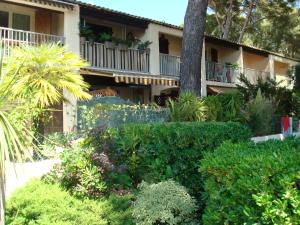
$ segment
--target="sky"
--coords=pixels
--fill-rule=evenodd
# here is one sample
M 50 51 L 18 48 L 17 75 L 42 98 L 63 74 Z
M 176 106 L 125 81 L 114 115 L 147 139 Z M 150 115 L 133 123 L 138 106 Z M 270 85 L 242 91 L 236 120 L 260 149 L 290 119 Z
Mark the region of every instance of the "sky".
M 98 5 L 104 7 L 120 11 L 135 15 L 157 20 L 166 22 L 172 24 L 177 25 L 181 25 L 184 21 L 184 17 L 187 5 L 188 0 L 81 0 L 88 3 L 89 3 Z

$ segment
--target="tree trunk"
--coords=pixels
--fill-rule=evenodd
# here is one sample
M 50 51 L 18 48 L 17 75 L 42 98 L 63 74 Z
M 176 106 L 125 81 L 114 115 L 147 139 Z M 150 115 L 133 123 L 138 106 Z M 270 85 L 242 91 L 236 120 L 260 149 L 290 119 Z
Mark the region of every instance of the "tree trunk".
M 226 13 L 223 29 L 222 38 L 224 39 L 228 39 L 231 28 L 233 16 L 233 0 L 230 0 L 229 2 L 229 6 L 227 10 L 226 9 Z
M 189 0 L 184 22 L 183 38 L 182 45 L 181 63 L 180 78 L 180 92 L 188 91 L 192 92 L 198 96 L 201 96 L 201 62 L 203 42 L 205 26 L 206 13 L 208 2 L 207 0 Z
M 254 6 L 255 3 L 254 0 L 253 0 L 251 1 L 250 1 L 248 10 L 246 18 L 241 31 L 240 34 L 238 41 L 238 43 L 241 43 L 243 40 L 244 35 L 247 27 L 251 18 L 252 13 Z

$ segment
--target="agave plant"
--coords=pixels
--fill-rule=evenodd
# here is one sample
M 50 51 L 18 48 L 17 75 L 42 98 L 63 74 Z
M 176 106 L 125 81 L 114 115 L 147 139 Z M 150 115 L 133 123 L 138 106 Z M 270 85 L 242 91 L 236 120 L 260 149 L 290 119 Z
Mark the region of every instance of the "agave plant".
M 206 117 L 207 108 L 203 100 L 202 100 L 196 96 L 191 92 L 185 92 L 180 94 L 179 98 L 177 100 L 173 100 L 169 99 L 168 102 L 168 106 L 170 110 L 171 116 L 171 120 L 176 122 L 183 121 L 203 121 L 207 118 Z

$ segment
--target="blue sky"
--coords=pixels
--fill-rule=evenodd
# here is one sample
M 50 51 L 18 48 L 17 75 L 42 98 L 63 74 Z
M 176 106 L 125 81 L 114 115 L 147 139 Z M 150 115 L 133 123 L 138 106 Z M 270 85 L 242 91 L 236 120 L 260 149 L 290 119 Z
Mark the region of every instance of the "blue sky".
M 128 13 L 135 15 L 162 21 L 176 25 L 183 24 L 185 12 L 187 5 L 188 0 L 81 0 L 88 3 L 95 4 L 101 6 Z

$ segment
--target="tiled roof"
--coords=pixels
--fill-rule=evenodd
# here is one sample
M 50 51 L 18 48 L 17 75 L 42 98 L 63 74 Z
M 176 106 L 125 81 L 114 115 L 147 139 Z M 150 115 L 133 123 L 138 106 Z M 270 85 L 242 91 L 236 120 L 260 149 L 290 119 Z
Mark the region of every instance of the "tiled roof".
M 128 17 L 129 18 L 140 20 L 143 22 L 156 24 L 175 29 L 183 31 L 183 27 L 175 25 L 160 21 L 143 17 L 130 14 L 116 10 L 111 9 L 92 4 L 87 3 L 77 0 L 60 0 L 62 1 L 70 3 L 77 4 L 83 7 L 91 8 L 100 10 Z M 300 62 L 300 59 L 298 59 L 287 56 L 282 55 L 282 54 L 263 49 L 257 47 L 244 44 L 242 44 L 229 40 L 220 38 L 215 36 L 209 35 L 204 35 L 209 38 L 221 41 L 226 42 L 232 45 L 241 46 L 245 49 L 246 49 L 266 54 L 270 54 L 281 57 Z

